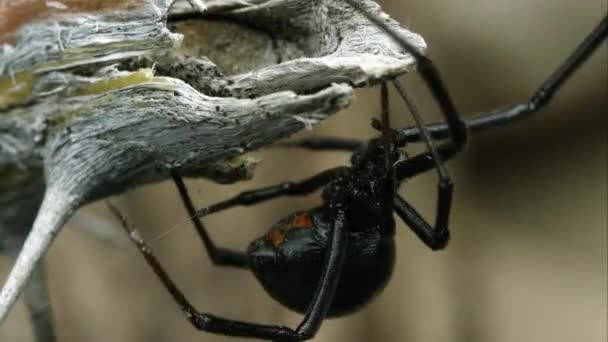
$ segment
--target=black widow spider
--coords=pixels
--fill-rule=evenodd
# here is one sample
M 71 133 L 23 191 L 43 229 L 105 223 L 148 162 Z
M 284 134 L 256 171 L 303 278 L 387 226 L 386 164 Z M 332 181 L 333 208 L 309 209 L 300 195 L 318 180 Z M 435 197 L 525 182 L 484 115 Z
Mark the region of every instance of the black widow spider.
M 468 132 L 509 123 L 541 109 L 575 70 L 583 63 L 608 35 L 608 17 L 604 18 L 576 49 L 572 55 L 546 80 L 527 103 L 478 115 L 466 122 L 461 119 L 435 67 L 427 57 L 421 55 L 379 19 L 369 15 L 352 0 L 346 0 L 391 36 L 416 58 L 420 72 L 441 108 L 447 123 L 424 126 L 413 104 L 398 81 L 392 81 L 412 113 L 418 127 L 392 130 L 389 123 L 387 85 L 381 85 L 382 122 L 375 121 L 373 126 L 383 134 L 365 144 L 357 141 L 323 137 L 299 141 L 288 145 L 318 150 L 333 149 L 353 151 L 350 167 L 343 166 L 327 170 L 297 183 L 289 182 L 247 192 L 197 211 L 179 174 L 174 170 L 172 176 L 194 225 L 203 241 L 208 254 L 215 265 L 251 269 L 268 293 L 282 304 L 305 315 L 297 329 L 230 320 L 197 311 L 166 273 L 145 242 L 115 207 L 110 204 L 111 209 L 192 324 L 199 330 L 233 336 L 292 341 L 306 340 L 315 335 L 325 317 L 339 316 L 356 310 L 371 300 L 384 286 L 390 277 L 393 268 L 395 223 L 392 215 L 393 210 L 426 245 L 435 250 L 445 248 L 449 238 L 448 222 L 453 186 L 443 162 L 459 153 L 466 143 Z M 320 206 L 288 215 L 273 226 L 267 234 L 251 243 L 246 253 L 218 247 L 210 239 L 199 217 L 237 206 L 248 206 L 282 196 L 296 196 L 310 193 L 321 188 L 323 201 Z M 396 190 L 403 180 L 427 171 L 435 167 L 439 175 L 437 213 L 434 227 L 427 223 L 407 201 L 397 194 Z M 429 151 L 408 158 L 400 149 L 408 143 L 424 141 Z M 431 139 L 450 139 L 437 147 Z

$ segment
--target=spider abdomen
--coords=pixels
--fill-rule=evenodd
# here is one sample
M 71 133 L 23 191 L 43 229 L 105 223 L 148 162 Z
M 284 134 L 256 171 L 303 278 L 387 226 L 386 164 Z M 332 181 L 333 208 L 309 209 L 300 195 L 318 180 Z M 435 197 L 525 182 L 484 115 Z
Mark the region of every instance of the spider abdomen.
M 300 212 L 290 216 L 276 224 L 266 235 L 252 243 L 248 249 L 249 263 L 251 269 L 264 288 L 272 297 L 283 305 L 295 311 L 303 313 L 311 303 L 320 278 L 328 245 L 329 228 L 319 216 L 321 215 L 316 209 L 308 212 Z M 384 237 L 374 232 L 349 233 L 349 245 L 346 258 L 333 300 L 327 312 L 327 317 L 341 316 L 357 310 L 367 303 L 384 288 L 392 273 L 395 258 L 394 239 L 390 237 Z

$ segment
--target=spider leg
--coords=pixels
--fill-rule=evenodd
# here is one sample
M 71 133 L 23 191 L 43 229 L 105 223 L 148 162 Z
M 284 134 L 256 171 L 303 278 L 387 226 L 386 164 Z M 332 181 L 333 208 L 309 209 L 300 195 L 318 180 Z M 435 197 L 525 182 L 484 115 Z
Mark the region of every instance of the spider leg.
M 446 155 L 439 156 L 450 143 L 445 143 L 436 147 L 430 137 L 414 102 L 409 96 L 405 89 L 396 79 L 394 83 L 398 93 L 401 96 L 412 115 L 422 135 L 427 146 L 428 151 L 396 164 L 397 178 L 400 182 L 404 177 L 404 166 L 409 168 L 413 165 L 417 167 L 422 164 L 425 168 L 423 169 L 435 167 L 437 171 L 439 179 L 437 187 L 437 210 L 435 224 L 434 230 L 410 204 L 397 194 L 394 195 L 393 204 L 393 208 L 402 219 L 428 247 L 434 250 L 442 249 L 446 246 L 449 239 L 448 223 L 453 195 L 453 184 L 443 161 Z
M 468 139 L 467 127 L 454 104 L 438 70 L 430 59 L 423 55 L 392 27 L 388 26 L 384 20 L 369 12 L 354 0 L 344 0 L 350 5 L 364 15 L 371 22 L 380 28 L 412 56 L 416 60 L 418 69 L 420 74 L 434 98 L 437 102 L 446 121 L 448 131 L 451 139 L 447 142 L 430 151 L 409 159 L 396 165 L 395 175 L 398 180 L 404 179 L 413 172 L 419 173 L 436 166 L 441 175 L 442 167 L 438 160 L 446 160 L 456 155 L 462 150 Z M 398 81 L 394 80 L 393 82 L 399 93 L 403 97 L 403 92 Z M 419 130 L 423 131 L 422 126 L 417 122 Z M 416 166 L 416 170 L 410 170 L 411 166 Z M 452 186 L 451 184 L 440 185 L 444 187 Z M 426 137 L 427 143 L 430 139 Z
M 386 82 L 382 82 L 380 89 L 381 119 L 380 125 L 377 127 L 381 129 L 384 146 L 384 179 L 380 180 L 380 182 L 384 183 L 384 189 L 381 201 L 385 210 L 384 216 L 391 221 L 393 216 L 392 214 L 392 203 L 395 192 L 395 170 L 393 165 L 395 161 L 391 156 L 391 152 L 395 152 L 399 149 L 395 144 L 395 136 L 393 131 L 390 126 L 389 100 L 388 87 Z M 388 226 L 395 227 L 393 223 L 386 225 Z
M 296 330 L 299 336 L 308 339 L 314 336 L 319 329 L 333 300 L 339 281 L 341 273 L 346 257 L 346 252 L 348 244 L 348 232 L 346 225 L 345 213 L 344 208 L 340 207 L 333 207 L 334 211 L 334 223 L 330 240 L 330 247 L 329 252 L 325 259 L 323 270 L 312 301 L 307 310 L 304 318 Z
M 198 312 L 181 291 L 166 272 L 138 231 L 134 229 L 120 211 L 109 202 L 107 204 L 112 212 L 119 220 L 122 226 L 127 232 L 131 240 L 137 247 L 153 270 L 194 327 L 200 330 L 234 336 L 253 337 L 268 339 L 283 339 L 291 337 L 295 340 L 296 335 L 291 329 L 284 327 L 267 325 L 263 325 L 229 320 L 206 313 Z
M 397 214 L 426 245 L 433 250 L 439 250 L 446 247 L 450 237 L 450 233 L 448 227 L 448 216 L 444 214 L 440 216 L 439 212 L 449 212 L 452 196 L 452 188 L 448 188 L 443 190 L 446 194 L 439 197 L 445 200 L 440 202 L 435 226 L 434 228 L 428 223 L 424 219 L 408 202 L 399 195 L 395 195 L 394 202 L 394 209 Z
M 176 171 L 172 171 L 171 175 L 178 190 L 183 203 L 194 226 L 204 244 L 207 253 L 213 264 L 220 266 L 229 266 L 241 268 L 248 268 L 247 255 L 243 252 L 237 251 L 221 247 L 217 247 L 208 234 L 200 218 L 196 216 L 196 209 L 195 209 L 190 196 L 182 178 Z
M 421 116 L 414 102 L 408 94 L 404 86 L 403 86 L 395 79 L 393 82 L 398 93 L 406 104 L 420 131 L 427 148 L 427 152 L 409 159 L 403 162 L 397 163 L 396 167 L 398 171 L 403 165 L 412 160 L 421 160 L 426 162 L 429 166 L 434 166 L 436 169 L 441 183 L 451 183 L 451 181 L 447 169 L 442 161 L 452 156 L 445 152 L 451 148 L 451 143 L 445 143 L 437 147 L 435 145 L 431 139 L 430 135 L 425 126 Z M 397 172 L 398 179 L 403 179 L 403 175 L 401 175 Z
M 327 257 L 322 275 L 313 300 L 302 322 L 296 331 L 286 327 L 252 323 L 227 319 L 199 311 L 192 305 L 166 272 L 147 244 L 140 235 L 138 231 L 134 229 L 116 207 L 107 202 L 112 213 L 117 217 L 128 234 L 131 240 L 138 248 L 148 263 L 194 327 L 202 331 L 227 335 L 283 341 L 299 341 L 311 337 L 318 329 L 333 298 L 345 257 L 345 253 L 347 245 L 347 232 L 344 224 L 345 218 L 343 210 L 337 210 L 331 241 L 331 247 Z
M 363 15 L 371 22 L 381 29 L 413 57 L 416 61 L 417 67 L 421 76 L 424 80 L 433 97 L 437 102 L 446 121 L 451 140 L 447 143 L 437 148 L 438 154 L 444 159 L 448 159 L 459 153 L 463 148 L 467 141 L 468 136 L 466 124 L 462 120 L 440 75 L 439 71 L 431 60 L 420 52 L 413 46 L 394 28 L 388 25 L 385 20 L 370 12 L 365 8 L 356 0 L 343 0 Z M 421 155 L 421 159 L 429 157 Z M 397 171 L 397 176 L 399 180 L 399 174 Z M 396 86 L 399 84 L 394 81 Z
M 407 93 L 405 89 L 397 80 L 392 80 L 397 92 L 401 97 L 410 111 L 416 122 L 416 126 L 421 133 L 422 138 L 427 146 L 428 151 L 419 154 L 405 160 L 398 161 L 395 165 L 395 176 L 398 181 L 406 179 L 435 168 L 439 177 L 439 201 L 448 201 L 441 198 L 452 191 L 453 185 L 447 170 L 443 162 L 455 156 L 458 150 L 455 146 L 458 146 L 458 137 L 460 126 L 464 122 L 459 118 L 455 121 L 447 120 L 448 130 L 457 134 L 450 134 L 450 140 L 438 146 L 435 145 L 431 139 L 431 135 L 422 121 L 420 114 L 414 103 Z
M 365 144 L 359 140 L 326 136 L 318 136 L 316 137 L 310 137 L 299 139 L 294 141 L 282 142 L 271 146 L 274 147 L 287 147 L 302 148 L 317 151 L 346 151 L 353 152 Z
M 505 109 L 498 110 L 477 114 L 465 122 L 471 132 L 475 132 L 490 128 L 503 126 L 527 117 L 545 107 L 561 87 L 582 64 L 583 64 L 608 36 L 608 15 L 600 23 L 576 48 L 573 52 L 541 85 L 533 94 L 528 102 L 511 106 Z M 421 134 L 421 130 L 417 127 L 409 127 L 399 131 L 398 139 L 401 144 L 408 142 L 418 142 L 422 139 Z M 433 139 L 443 139 L 448 138 L 449 134 L 448 124 L 443 123 L 436 123 L 438 124 L 427 125 L 427 129 L 430 133 Z
M 243 192 L 233 197 L 196 211 L 192 217 L 202 217 L 220 211 L 236 206 L 248 206 L 276 198 L 282 196 L 302 195 L 312 193 L 334 179 L 344 174 L 349 169 L 346 167 L 335 167 L 321 172 L 311 177 L 299 182 L 285 182 L 263 188 Z

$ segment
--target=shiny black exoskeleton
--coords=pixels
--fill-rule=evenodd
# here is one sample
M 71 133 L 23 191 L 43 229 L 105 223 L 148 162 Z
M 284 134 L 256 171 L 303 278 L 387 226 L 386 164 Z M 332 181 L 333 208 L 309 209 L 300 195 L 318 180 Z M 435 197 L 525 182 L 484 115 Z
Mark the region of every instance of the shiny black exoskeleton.
M 243 193 L 196 212 L 181 178 L 174 172 L 173 177 L 188 211 L 212 261 L 217 265 L 229 266 L 251 270 L 268 293 L 279 302 L 287 307 L 304 314 L 304 319 L 297 329 L 227 320 L 198 312 L 188 303 L 168 277 L 163 276 L 154 261 L 149 261 L 194 325 L 202 330 L 232 335 L 279 340 L 306 340 L 315 334 L 324 318 L 343 315 L 357 310 L 374 298 L 384 288 L 392 273 L 395 257 L 395 223 L 394 212 L 432 249 L 441 249 L 447 244 L 449 233 L 447 226 L 453 188 L 440 160 L 455 156 L 466 140 L 466 126 L 458 119 L 447 122 L 453 139 L 409 159 L 400 149 L 406 144 L 399 136 L 399 132 L 390 128 L 388 109 L 388 90 L 384 83 L 381 88 L 382 110 L 382 123 L 375 121 L 374 127 L 382 132 L 381 136 L 366 143 L 336 138 L 314 138 L 289 144 L 304 148 L 348 150 L 352 152 L 351 165 L 328 169 L 298 183 L 288 182 Z M 251 243 L 246 253 L 216 247 L 198 218 L 236 206 L 249 206 L 281 196 L 297 196 L 311 193 L 322 188 L 322 204 L 314 208 L 293 213 L 280 220 L 263 236 Z M 395 191 L 403 180 L 437 167 L 440 175 L 437 221 L 435 228 L 428 223 Z M 393 81 L 401 95 L 407 96 L 397 81 Z M 148 258 L 152 258 L 145 247 L 141 249 Z
M 354 0 L 344 0 L 382 29 L 416 60 L 419 71 L 444 115 L 445 123 L 425 126 L 408 96 L 397 81 L 393 80 L 396 90 L 406 103 L 416 121 L 417 126 L 393 131 L 388 123 L 388 98 L 386 86 L 382 85 L 382 126 L 382 135 L 365 145 L 357 141 L 332 138 L 311 138 L 288 145 L 316 150 L 345 150 L 353 152 L 352 166 L 330 169 L 298 183 L 285 183 L 244 193 L 198 211 L 194 208 L 183 181 L 176 170 L 172 175 L 188 212 L 214 265 L 251 269 L 269 294 L 285 306 L 305 314 L 297 329 L 273 325 L 259 324 L 227 319 L 196 310 L 166 273 L 147 245 L 114 207 L 110 206 L 146 259 L 192 324 L 199 330 L 226 335 L 285 341 L 307 340 L 315 334 L 326 317 L 342 315 L 356 310 L 369 301 L 384 287 L 392 272 L 395 257 L 393 212 L 432 250 L 444 248 L 449 240 L 448 221 L 452 197 L 452 183 L 442 162 L 458 154 L 466 143 L 468 131 L 473 132 L 510 123 L 543 108 L 562 85 L 589 57 L 608 36 L 608 17 L 604 18 L 567 59 L 541 86 L 526 103 L 477 115 L 465 123 L 461 119 L 434 64 L 409 44 L 399 33 Z M 282 196 L 295 196 L 311 193 L 323 187 L 322 204 L 315 208 L 290 214 L 273 226 L 267 234 L 253 242 L 245 253 L 217 247 L 209 237 L 199 217 L 240 205 L 248 206 Z M 434 226 L 429 225 L 406 200 L 395 191 L 403 180 L 433 169 L 439 174 L 437 210 Z M 428 151 L 407 159 L 399 151 L 408 142 L 426 142 Z M 430 140 L 450 139 L 437 146 Z
M 383 139 L 375 139 L 368 145 L 355 152 L 352 159 L 352 167 L 335 169 L 334 178 L 325 186 L 322 194 L 324 205 L 310 210 L 294 213 L 275 224 L 266 235 L 254 241 L 247 250 L 249 267 L 270 295 L 282 304 L 298 312 L 305 312 L 311 302 L 318 285 L 330 245 L 329 239 L 334 221 L 333 202 L 343 205 L 347 230 L 348 245 L 336 291 L 327 312 L 328 317 L 343 315 L 356 310 L 368 302 L 385 286 L 393 270 L 395 251 L 394 241 L 395 223 L 392 217 L 394 188 L 392 172 L 387 172 Z M 397 159 L 398 153 L 391 151 L 391 166 Z

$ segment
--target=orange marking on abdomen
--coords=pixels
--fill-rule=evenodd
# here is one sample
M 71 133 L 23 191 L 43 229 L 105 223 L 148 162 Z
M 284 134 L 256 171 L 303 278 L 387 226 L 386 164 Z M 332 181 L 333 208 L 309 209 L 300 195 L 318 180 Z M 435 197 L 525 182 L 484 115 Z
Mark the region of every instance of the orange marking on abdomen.
M 277 247 L 283 242 L 284 238 L 284 231 L 277 229 L 278 230 L 274 230 L 267 235 L 267 237 L 270 241 L 273 246 L 273 247 Z
M 307 213 L 302 213 L 302 214 L 295 216 L 291 224 L 293 228 L 311 228 L 312 226 L 312 220 L 309 214 Z
M 306 212 L 299 214 L 295 215 L 290 221 L 286 222 L 283 226 L 277 227 L 267 234 L 266 238 L 274 247 L 278 247 L 284 240 L 287 232 L 293 229 L 299 229 L 312 228 L 313 226 L 312 220 L 310 215 Z

